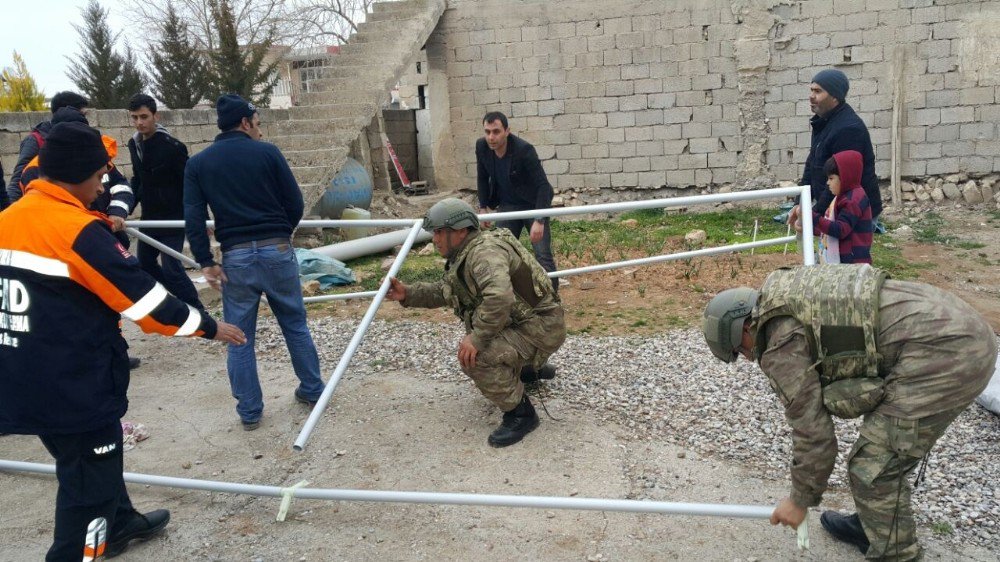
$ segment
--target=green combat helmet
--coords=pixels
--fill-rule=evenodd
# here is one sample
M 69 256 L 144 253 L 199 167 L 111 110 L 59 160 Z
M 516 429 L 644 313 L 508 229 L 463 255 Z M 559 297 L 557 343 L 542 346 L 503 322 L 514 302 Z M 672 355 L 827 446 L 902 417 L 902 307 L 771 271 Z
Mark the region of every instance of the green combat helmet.
M 431 232 L 436 229 L 447 227 L 453 230 L 465 228 L 480 229 L 479 220 L 473 208 L 467 203 L 457 198 L 446 198 L 433 205 L 428 211 L 424 218 L 422 226 L 424 230 Z
M 742 342 L 742 331 L 745 319 L 751 314 L 760 294 L 756 290 L 746 287 L 740 287 L 723 291 L 711 300 L 704 311 L 703 320 L 703 330 L 708 346 L 713 354 L 721 360 L 728 363 L 736 360 L 738 355 L 737 350 Z

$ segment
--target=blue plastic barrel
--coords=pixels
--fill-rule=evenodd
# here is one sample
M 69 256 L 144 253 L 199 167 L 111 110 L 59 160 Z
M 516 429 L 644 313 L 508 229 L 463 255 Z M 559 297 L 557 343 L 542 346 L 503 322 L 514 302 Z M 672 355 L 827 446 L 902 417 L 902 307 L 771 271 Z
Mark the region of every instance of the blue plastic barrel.
M 313 209 L 312 214 L 321 216 L 328 219 L 337 219 L 341 218 L 343 211 L 349 206 L 361 209 L 369 209 L 372 200 L 373 183 L 366 169 L 355 159 L 348 157 L 343 167 L 333 180 L 320 200 Z

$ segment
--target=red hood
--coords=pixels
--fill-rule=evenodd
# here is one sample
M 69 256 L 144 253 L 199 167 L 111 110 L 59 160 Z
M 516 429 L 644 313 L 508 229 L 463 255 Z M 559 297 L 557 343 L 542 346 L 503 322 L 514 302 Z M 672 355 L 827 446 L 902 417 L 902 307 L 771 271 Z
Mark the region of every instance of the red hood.
M 858 151 L 850 150 L 839 152 L 833 155 L 838 167 L 842 192 L 844 192 L 861 187 L 860 181 L 863 169 L 863 157 Z

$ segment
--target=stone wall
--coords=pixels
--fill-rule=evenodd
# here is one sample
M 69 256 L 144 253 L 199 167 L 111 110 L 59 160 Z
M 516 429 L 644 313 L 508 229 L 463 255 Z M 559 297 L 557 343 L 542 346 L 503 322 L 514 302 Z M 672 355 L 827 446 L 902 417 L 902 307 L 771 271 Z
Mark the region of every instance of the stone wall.
M 386 133 L 401 164 L 409 180 L 414 181 L 420 180 L 418 164 L 417 135 L 416 119 L 414 110 L 382 110 Z M 392 189 L 398 191 L 403 187 L 396 171 L 391 169 L 390 174 Z
M 193 109 L 189 110 L 164 110 L 160 112 L 160 123 L 166 127 L 171 134 L 186 144 L 192 155 L 209 145 L 220 131 L 216 125 L 216 112 L 212 109 Z M 20 141 L 31 133 L 32 128 L 40 122 L 51 117 L 50 112 L 34 112 L 30 113 L 0 113 L 0 161 L 3 165 L 5 182 L 9 182 L 11 172 L 16 162 Z M 87 116 L 91 125 L 100 129 L 102 133 L 117 139 L 119 151 L 115 162 L 127 177 L 131 177 L 131 166 L 126 142 L 135 133 L 125 110 L 89 110 Z M 264 135 L 266 141 L 269 125 L 288 119 L 287 110 L 263 109 L 260 113 Z
M 965 0 L 659 0 L 451 0 L 430 42 L 437 46 L 427 63 L 445 68 L 454 154 L 467 185 L 475 185 L 474 141 L 481 135 L 479 120 L 487 110 L 502 110 L 511 117 L 511 130 L 536 145 L 551 182 L 565 198 L 626 198 L 643 189 L 666 195 L 694 188 L 754 185 L 799 179 L 809 147 L 808 83 L 817 70 L 833 66 L 842 69 L 852 81 L 848 100 L 869 126 L 878 159 L 877 172 L 883 179 L 889 176 L 895 72 L 902 72 L 901 173 L 908 177 L 965 173 L 976 177 L 1000 170 L 1000 57 L 1000 3 Z

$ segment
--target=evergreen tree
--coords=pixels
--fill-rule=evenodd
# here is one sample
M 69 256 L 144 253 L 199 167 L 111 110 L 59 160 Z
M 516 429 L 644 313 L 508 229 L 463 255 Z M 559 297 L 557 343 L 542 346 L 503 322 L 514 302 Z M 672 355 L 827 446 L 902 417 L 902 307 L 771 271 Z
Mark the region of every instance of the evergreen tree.
M 76 59 L 69 59 L 73 65 L 66 74 L 90 101 L 91 106 L 95 108 L 114 108 L 118 99 L 115 84 L 122 72 L 121 58 L 116 54 L 113 48 L 116 38 L 112 33 L 107 23 L 107 10 L 103 9 L 96 0 L 91 0 L 82 11 L 83 25 L 74 25 L 81 38 L 81 51 Z
M 133 95 L 146 91 L 148 84 L 148 79 L 139 68 L 138 60 L 130 46 L 126 43 L 124 54 L 121 55 L 122 69 L 121 73 L 115 83 L 116 102 L 112 107 L 123 108 L 127 107 L 128 102 Z
M 280 63 L 279 58 L 264 66 L 264 60 L 274 40 L 274 28 L 269 30 L 263 41 L 244 47 L 239 45 L 235 19 L 229 0 L 210 0 L 217 41 L 215 50 L 210 53 L 210 90 L 213 102 L 221 95 L 227 93 L 236 93 L 260 106 L 267 106 L 270 101 L 270 96 L 278 80 L 276 69 Z
M 0 86 L 0 111 L 5 112 L 40 111 L 47 109 L 43 93 L 38 91 L 36 83 L 28 71 L 25 63 L 20 55 L 15 50 L 13 56 L 14 66 L 3 69 L 2 76 L 3 80 Z
M 178 15 L 172 3 L 167 6 L 167 16 L 160 29 L 161 37 L 159 41 L 150 47 L 150 59 L 152 70 L 153 94 L 169 108 L 180 109 L 192 108 L 208 94 L 208 83 L 207 68 L 204 60 L 192 43 L 189 35 L 188 26 Z

